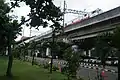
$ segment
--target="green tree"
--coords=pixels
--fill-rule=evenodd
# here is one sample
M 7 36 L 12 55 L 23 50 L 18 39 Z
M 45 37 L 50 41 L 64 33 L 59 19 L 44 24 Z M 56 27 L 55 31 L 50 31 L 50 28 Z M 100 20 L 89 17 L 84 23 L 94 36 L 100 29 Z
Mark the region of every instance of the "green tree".
M 14 20 L 10 17 L 12 16 L 9 16 L 8 12 L 9 14 L 9 9 L 10 9 L 8 5 L 3 1 L 5 0 L 0 0 L 0 11 L 1 9 L 0 14 L 0 24 L 1 22 L 0 26 L 1 38 L 2 36 L 1 41 L 3 41 L 2 45 L 3 43 L 3 47 L 8 47 L 8 54 L 9 58 L 7 71 L 6 74 L 8 76 L 12 76 L 12 75 L 11 71 L 13 58 L 11 57 L 13 57 L 11 51 L 11 46 L 14 42 L 14 40 L 21 30 L 21 28 L 22 27 L 18 26 L 18 21 L 14 19 Z
M 111 35 L 112 35 L 110 43 L 111 46 L 117 48 L 118 50 L 118 55 L 117 53 L 118 59 L 118 80 L 120 80 L 120 52 L 119 54 L 120 50 L 120 26 L 117 26 L 117 27 L 113 32 Z
M 102 66 L 103 64 L 103 68 L 105 68 L 106 62 L 106 61 L 108 57 L 111 53 L 112 48 L 109 44 L 109 40 L 111 40 L 109 38 L 111 37 L 109 32 L 104 33 L 100 34 L 99 34 L 96 40 L 95 50 L 97 55 L 100 59 L 101 61 Z
M 8 54 L 9 58 L 7 72 L 7 76 L 12 76 L 12 75 L 11 71 L 13 58 L 11 50 L 11 46 L 15 44 L 12 43 L 14 43 L 14 39 L 17 37 L 17 33 L 18 35 L 21 30 L 21 28 L 22 27 L 18 26 L 18 22 L 19 21 L 15 20 L 12 22 L 7 23 L 8 29 L 6 26 L 7 30 L 6 28 L 7 33 L 8 45 Z
M 25 56 L 28 55 L 29 45 L 29 43 L 25 43 L 24 48 L 24 59 L 25 61 Z
M 12 52 L 13 50 L 13 57 L 20 59 L 21 49 L 22 48 L 18 45 L 19 46 L 15 46 L 15 48 L 13 48 Z
M 63 29 L 60 23 L 61 19 L 62 21 L 62 16 L 63 14 L 60 9 L 59 7 L 56 7 L 52 0 L 12 0 L 16 2 L 13 3 L 12 1 L 12 7 L 10 9 L 13 7 L 14 8 L 16 6 L 20 7 L 19 6 L 18 2 L 25 2 L 27 6 L 28 4 L 30 8 L 30 13 L 28 14 L 29 18 L 30 19 L 25 20 L 24 16 L 22 19 L 22 22 L 19 24 L 20 26 L 25 23 L 28 25 L 32 25 L 31 26 L 36 28 L 37 30 L 39 27 L 40 26 L 47 27 L 48 25 L 51 29 L 52 27 L 53 35 L 52 33 L 52 38 L 53 40 L 52 41 L 54 46 L 54 40 L 56 31 L 57 32 L 61 32 Z M 52 74 L 52 63 L 53 61 L 51 57 L 51 67 L 50 71 Z M 31 20 L 30 23 L 26 23 L 26 22 L 30 21 L 28 20 Z M 52 22 L 52 24 L 49 24 L 49 22 Z M 52 52 L 53 52 L 51 49 L 51 54 L 52 56 Z
M 12 76 L 11 70 L 12 66 L 13 57 L 12 56 L 11 47 L 12 41 L 16 38 L 16 34 L 20 32 L 21 28 L 20 26 L 26 23 L 26 25 L 31 25 L 31 26 L 36 28 L 37 30 L 39 26 L 47 27 L 48 26 L 52 28 L 53 30 L 58 32 L 58 31 L 63 28 L 62 27 L 59 22 L 60 21 L 62 20 L 62 14 L 59 8 L 55 6 L 52 0 L 11 0 L 14 2 L 11 2 L 11 6 L 9 8 L 7 4 L 5 4 L 3 0 L 1 0 L 0 3 L 1 4 L 0 7 L 1 8 L 0 17 L 1 26 L 0 27 L 2 29 L 0 29 L 2 33 L 5 33 L 0 37 L 4 38 L 6 40 L 7 38 L 8 50 L 9 58 L 7 71 L 6 74 L 8 76 Z M 31 10 L 30 9 L 30 13 L 28 13 L 29 19 L 25 19 L 25 17 L 22 17 L 21 21 L 18 25 L 17 20 L 15 20 L 13 21 L 8 15 L 9 12 L 13 10 L 12 9 L 16 7 L 20 7 L 19 4 L 20 2 L 24 2 L 29 6 Z M 52 23 L 50 26 L 49 22 L 53 22 Z M 28 22 L 29 20 L 30 22 L 30 23 Z M 3 39 L 1 40 L 4 41 Z M 6 36 L 3 36 L 4 35 Z
M 0 24 L 1 22 L 0 27 L 0 50 L 2 50 L 7 46 L 7 38 L 6 29 L 5 28 L 7 22 L 8 24 L 9 19 L 7 15 L 5 13 L 8 9 L 7 3 L 6 5 L 4 2 L 4 0 L 0 0 Z M 0 51 L 1 52 L 3 51 Z
M 67 62 L 65 68 L 65 73 L 68 77 L 68 80 L 71 80 L 71 78 L 76 78 L 77 71 L 80 65 L 79 63 L 80 63 L 81 58 L 79 53 L 77 53 L 73 52 L 71 48 L 69 48 L 65 50 L 64 58 L 66 61 Z
M 51 60 L 50 71 L 52 74 L 52 67 L 53 57 L 54 59 L 57 55 L 60 59 L 60 56 L 63 60 L 63 56 L 65 52 L 64 52 L 69 46 L 69 44 L 63 42 L 51 41 L 45 41 L 42 46 L 43 49 L 44 47 L 45 52 L 47 48 L 50 48 L 51 50 L 50 54 L 51 52 Z
M 28 25 L 31 25 L 31 26 L 36 28 L 37 29 L 40 27 L 38 26 L 48 27 L 48 26 L 55 29 L 56 31 L 60 31 L 58 30 L 62 29 L 62 27 L 59 22 L 60 21 L 62 20 L 62 13 L 59 7 L 56 7 L 52 0 L 29 0 L 31 1 L 27 0 L 10 0 L 15 2 L 11 2 L 11 6 L 10 10 L 15 7 L 20 7 L 19 3 L 22 2 L 26 2 L 24 3 L 30 7 L 30 12 L 28 13 L 29 19 L 25 19 L 25 17 L 22 17 L 21 23 L 18 25 L 20 26 L 25 23 Z M 51 22 L 52 22 L 52 24 L 48 23 Z M 28 21 L 30 21 L 30 23 L 29 23 Z M 26 23 L 28 22 L 28 24 Z
M 106 49 L 104 50 L 107 51 L 106 53 L 111 50 L 113 50 L 114 47 L 114 54 L 115 52 L 118 58 L 118 80 L 120 80 L 120 76 L 119 78 L 120 74 L 120 53 L 119 55 L 120 49 L 120 41 L 119 43 L 120 39 L 120 36 L 119 38 L 120 34 L 120 28 L 118 25 L 117 27 L 114 31 L 113 29 L 113 32 L 105 32 L 104 35 L 103 33 L 101 37 L 103 38 L 101 38 L 104 43 L 105 41 L 104 45 L 107 44 L 107 46 L 105 46 L 101 49 Z M 104 55 L 103 58 L 105 58 Z M 109 46 L 109 47 L 108 48 L 108 46 Z M 105 47 L 106 48 L 104 48 L 104 47 Z M 110 47 L 111 47 L 111 48 L 110 49 Z M 116 49 L 117 49 L 117 50 L 116 51 Z
M 28 55 L 29 43 L 27 43 L 23 42 L 20 46 L 19 48 L 21 53 L 19 54 L 22 55 L 24 62 L 25 60 L 25 56 Z
M 37 49 L 37 42 L 33 41 L 32 41 L 29 46 L 30 51 L 31 49 L 32 57 L 33 57 L 32 60 L 32 65 L 34 65 L 34 61 L 35 53 Z
M 56 52 L 59 59 L 63 59 L 65 52 L 65 51 L 69 46 L 70 48 L 70 44 L 62 42 L 56 42 L 56 48 L 58 49 L 55 49 L 55 54 Z

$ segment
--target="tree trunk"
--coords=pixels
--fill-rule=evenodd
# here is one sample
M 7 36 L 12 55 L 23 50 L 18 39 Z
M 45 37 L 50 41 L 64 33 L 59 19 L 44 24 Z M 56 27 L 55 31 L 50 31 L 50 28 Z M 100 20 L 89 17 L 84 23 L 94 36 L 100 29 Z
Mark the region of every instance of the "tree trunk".
M 52 73 L 52 69 L 53 61 L 53 55 L 51 58 L 50 70 L 50 73 Z
M 34 61 L 35 53 L 33 55 L 32 61 L 32 65 L 34 65 Z
M 32 65 L 34 65 L 34 61 L 35 55 L 35 46 L 34 48 L 33 53 L 32 57 L 33 55 L 32 61 Z
M 8 55 L 9 59 L 8 64 L 6 75 L 7 76 L 11 77 L 12 75 L 11 68 L 12 70 L 13 57 L 11 49 L 12 36 L 10 32 L 8 39 Z
M 55 33 L 53 30 L 52 39 L 51 52 L 51 60 L 50 69 L 50 73 L 52 73 L 52 69 L 53 61 L 53 53 L 54 43 Z
M 24 56 L 24 62 L 25 60 L 25 50 L 23 54 Z
M 105 65 L 106 60 L 103 58 L 102 57 L 101 62 L 102 68 L 105 69 L 106 63 Z
M 120 80 L 120 54 L 118 56 L 118 80 Z M 120 50 L 118 51 L 120 52 Z

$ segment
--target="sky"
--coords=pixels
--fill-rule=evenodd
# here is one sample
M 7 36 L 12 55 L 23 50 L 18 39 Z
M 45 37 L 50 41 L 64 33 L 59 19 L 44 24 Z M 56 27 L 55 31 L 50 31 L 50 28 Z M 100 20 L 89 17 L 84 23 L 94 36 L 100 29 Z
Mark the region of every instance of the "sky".
M 77 10 L 84 11 L 84 10 L 88 12 L 92 11 L 98 8 L 102 9 L 103 11 L 104 12 L 114 8 L 120 6 L 120 0 L 65 0 L 67 5 L 67 9 L 73 9 Z M 14 14 L 18 16 L 18 20 L 20 20 L 20 17 L 23 16 L 27 16 L 28 12 L 29 14 L 30 8 L 23 3 L 21 3 L 21 7 L 19 8 L 15 8 L 14 13 Z M 31 32 L 31 36 L 38 35 L 41 33 L 45 32 L 51 29 L 49 28 L 44 28 L 40 27 L 39 30 L 39 31 L 33 28 L 32 28 Z M 67 22 L 79 16 L 76 14 L 66 14 L 65 17 L 65 22 Z M 30 36 L 30 29 L 27 27 L 23 25 L 24 31 L 23 37 L 24 36 L 28 36 L 26 37 Z M 62 10 L 63 8 L 63 6 L 64 0 L 54 0 L 55 5 L 61 7 Z M 19 37 L 15 40 L 19 40 L 21 37 L 22 36 L 17 36 Z

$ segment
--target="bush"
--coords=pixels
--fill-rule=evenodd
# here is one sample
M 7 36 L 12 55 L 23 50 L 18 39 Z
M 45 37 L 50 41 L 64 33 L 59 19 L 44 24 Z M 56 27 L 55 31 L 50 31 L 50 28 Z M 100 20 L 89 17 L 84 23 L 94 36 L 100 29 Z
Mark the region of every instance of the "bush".
M 53 66 L 52 70 L 54 71 L 59 70 L 59 68 L 55 66 Z
M 80 64 L 79 64 L 81 60 L 81 59 L 80 55 L 81 57 L 80 53 L 74 52 L 70 49 L 72 48 L 69 48 L 65 51 L 64 58 L 67 62 L 65 67 L 62 69 L 62 73 L 66 74 L 68 78 L 68 80 L 71 80 L 71 78 L 76 78 L 76 74 L 78 74 L 76 72 L 79 67 Z
M 50 64 L 46 63 L 47 64 L 43 64 L 43 68 L 48 69 L 50 68 Z M 53 65 L 52 68 L 53 71 L 59 70 L 58 67 L 57 67 Z
M 38 65 L 38 63 L 35 59 L 34 64 L 37 65 Z
M 64 74 L 66 73 L 67 66 L 61 68 L 61 73 Z
M 49 69 L 50 65 L 51 64 L 49 64 L 45 63 L 47 64 L 43 64 L 43 66 L 45 69 Z

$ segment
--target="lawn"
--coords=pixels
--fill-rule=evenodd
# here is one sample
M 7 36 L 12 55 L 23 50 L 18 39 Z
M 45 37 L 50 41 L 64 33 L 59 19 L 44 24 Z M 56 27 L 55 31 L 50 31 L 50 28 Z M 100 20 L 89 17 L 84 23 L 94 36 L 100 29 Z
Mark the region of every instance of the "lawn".
M 32 66 L 31 63 L 27 62 L 20 61 L 18 60 L 14 60 L 13 62 L 13 66 L 12 71 L 14 77 L 10 80 L 64 80 L 65 78 L 66 77 L 59 72 L 53 72 L 51 75 L 48 70 L 38 66 Z M 6 57 L 2 58 L 4 57 L 0 57 L 0 80 L 9 80 L 3 75 L 5 75 L 7 66 L 7 58 Z

